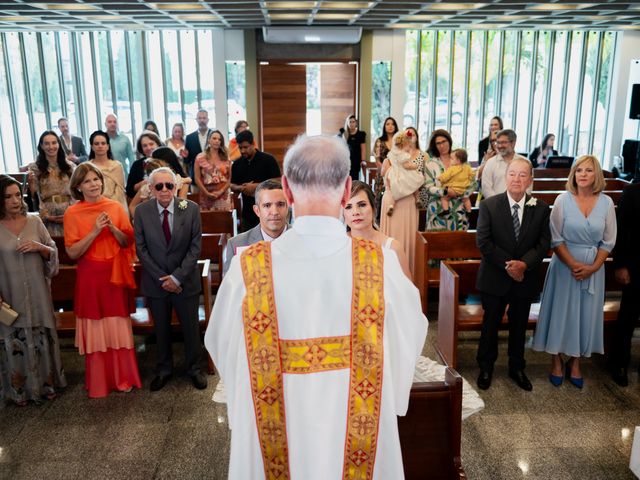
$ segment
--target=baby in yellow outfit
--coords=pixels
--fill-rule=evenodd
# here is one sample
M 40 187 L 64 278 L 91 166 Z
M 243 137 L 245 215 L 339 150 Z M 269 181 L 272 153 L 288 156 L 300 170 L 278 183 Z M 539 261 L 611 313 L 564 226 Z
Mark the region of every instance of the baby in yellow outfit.
M 464 194 L 470 186 L 474 180 L 475 174 L 471 166 L 467 163 L 468 157 L 466 150 L 462 149 L 456 149 L 451 154 L 451 161 L 450 166 L 437 178 L 444 189 L 444 194 L 441 198 L 442 210 L 438 215 L 443 216 L 449 215 L 449 202 L 448 191 L 452 190 L 460 196 Z M 469 197 L 462 197 L 464 207 L 467 212 L 471 212 L 471 203 Z

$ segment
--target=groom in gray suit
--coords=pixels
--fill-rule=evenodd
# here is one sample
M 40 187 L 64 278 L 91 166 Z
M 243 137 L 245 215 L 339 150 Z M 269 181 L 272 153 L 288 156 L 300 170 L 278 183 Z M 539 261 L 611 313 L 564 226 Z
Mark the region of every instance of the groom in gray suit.
M 270 179 L 262 182 L 256 187 L 254 196 L 255 200 L 253 210 L 259 219 L 259 224 L 251 229 L 232 238 L 228 242 L 224 253 L 223 266 L 223 273 L 227 272 L 230 266 L 232 258 L 244 248 L 263 240 L 271 241 L 279 237 L 287 228 L 288 205 L 283 191 L 281 181 Z
M 207 381 L 201 370 L 202 352 L 198 319 L 199 295 L 201 290 L 197 263 L 201 248 L 201 224 L 199 207 L 193 202 L 176 198 L 176 177 L 171 169 L 163 167 L 155 170 L 150 175 L 149 182 L 155 198 L 141 204 L 136 208 L 134 223 L 137 254 L 143 267 L 141 292 L 146 296 L 154 321 L 158 349 L 157 356 L 156 377 L 151 381 L 150 391 L 157 391 L 164 387 L 171 377 L 173 368 L 171 338 L 171 316 L 174 307 L 179 319 L 184 339 L 187 372 L 196 388 L 205 390 Z
M 524 350 L 526 329 L 531 304 L 539 292 L 539 268 L 550 247 L 549 206 L 525 193 L 533 181 L 533 169 L 528 159 L 514 158 L 506 168 L 506 192 L 495 195 L 482 201 L 480 205 L 476 239 L 482 258 L 477 279 L 477 287 L 481 294 L 483 310 L 483 322 L 477 356 L 480 372 L 477 381 L 478 388 L 486 390 L 491 386 L 493 367 L 498 355 L 498 328 L 508 305 L 509 336 L 508 345 L 509 375 L 519 387 L 527 391 L 532 390 L 532 386 L 524 371 L 525 367 Z

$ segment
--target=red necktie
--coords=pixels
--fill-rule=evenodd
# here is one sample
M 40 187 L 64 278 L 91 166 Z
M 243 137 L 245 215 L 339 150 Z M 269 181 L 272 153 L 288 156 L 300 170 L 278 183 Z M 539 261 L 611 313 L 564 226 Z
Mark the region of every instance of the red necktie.
M 171 240 L 171 232 L 168 219 L 169 215 L 169 212 L 166 208 L 163 212 L 164 217 L 163 215 L 162 227 L 167 245 L 169 245 L 169 244 Z

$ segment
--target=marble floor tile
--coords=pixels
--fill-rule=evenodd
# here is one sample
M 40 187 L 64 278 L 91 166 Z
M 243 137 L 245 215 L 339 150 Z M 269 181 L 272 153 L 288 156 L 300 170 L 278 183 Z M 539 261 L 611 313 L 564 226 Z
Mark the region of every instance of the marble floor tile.
M 69 385 L 56 401 L 20 408 L 10 405 L 0 411 L 0 480 L 45 479 L 226 479 L 230 438 L 225 406 L 213 403 L 211 398 L 219 378 L 210 375 L 207 390 L 195 390 L 184 374 L 182 344 L 174 343 L 175 376 L 161 392 L 149 392 L 155 361 L 155 345 L 148 338 L 138 337 L 137 355 L 144 387 L 127 394 L 114 393 L 103 399 L 89 400 L 84 389 L 84 361 L 73 346 L 73 339 L 62 339 L 62 357 Z M 600 355 L 584 361 L 585 389 L 579 390 L 565 382 L 559 389 L 548 383 L 549 355 L 526 350 L 527 373 L 534 386 L 533 392 L 523 392 L 507 377 L 506 334 L 500 334 L 500 356 L 495 368 L 493 384 L 489 390 L 479 392 L 487 407 L 463 422 L 461 448 L 463 466 L 471 480 L 554 479 L 632 479 L 628 466 L 634 427 L 640 424 L 640 380 L 633 369 L 629 388 L 621 388 L 611 381 Z M 460 339 L 458 371 L 474 386 L 478 370 L 475 358 L 479 335 L 472 332 L 463 334 Z M 423 350 L 426 356 L 436 360 L 437 312 L 429 312 L 429 334 Z M 633 365 L 640 361 L 640 342 L 634 341 Z

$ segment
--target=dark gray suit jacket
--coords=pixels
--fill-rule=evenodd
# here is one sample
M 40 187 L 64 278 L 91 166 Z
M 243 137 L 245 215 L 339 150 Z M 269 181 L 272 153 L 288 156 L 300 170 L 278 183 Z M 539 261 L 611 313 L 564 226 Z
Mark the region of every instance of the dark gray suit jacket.
M 82 138 L 71 135 L 71 151 L 67 151 L 67 146 L 61 136 L 60 139 L 60 143 L 62 146 L 64 151 L 67 156 L 72 153 L 76 155 L 79 159 L 75 163 L 79 164 L 88 160 L 88 155 Z
M 504 296 L 510 291 L 517 296 L 531 298 L 538 294 L 538 283 L 539 267 L 550 248 L 549 206 L 537 198 L 536 206 L 525 206 L 518 240 L 516 241 L 509 201 L 505 192 L 483 200 L 480 205 L 476 239 L 477 245 L 482 254 L 482 258 L 477 280 L 477 290 L 496 296 Z M 508 275 L 505 269 L 505 263 L 511 260 L 522 260 L 528 265 L 523 282 L 517 282 Z M 526 195 L 525 203 L 532 197 Z
M 231 261 L 236 252 L 236 248 L 249 246 L 263 240 L 260 224 L 251 229 L 236 236 L 228 240 L 224 254 L 223 274 L 227 272 L 230 266 Z
M 152 199 L 142 203 L 135 210 L 134 225 L 137 253 L 143 268 L 141 291 L 145 296 L 157 298 L 169 295 L 167 291 L 162 288 L 159 278 L 168 275 L 173 275 L 181 284 L 183 296 L 198 295 L 201 290 L 200 276 L 198 271 L 197 264 L 201 249 L 201 219 L 198 205 L 191 201 L 186 200 L 187 208 L 183 210 L 177 205 L 184 200 L 176 198 L 174 204 L 173 227 L 170 245 L 166 244 L 156 200 Z
M 226 274 L 230 266 L 231 261 L 236 252 L 237 247 L 247 247 L 265 239 L 262 235 L 260 224 L 258 225 L 247 231 L 233 237 L 227 242 L 226 248 L 224 253 L 223 274 Z M 285 232 L 289 227 L 288 223 L 285 227 Z

